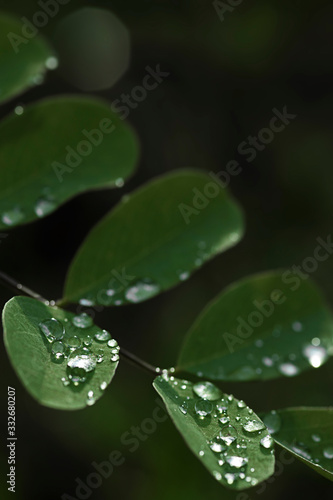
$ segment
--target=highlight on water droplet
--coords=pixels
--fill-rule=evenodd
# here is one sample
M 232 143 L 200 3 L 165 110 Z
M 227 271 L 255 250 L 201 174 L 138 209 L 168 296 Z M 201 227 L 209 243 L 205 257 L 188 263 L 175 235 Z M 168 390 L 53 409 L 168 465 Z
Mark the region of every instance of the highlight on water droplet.
M 201 398 L 211 401 L 215 401 L 221 398 L 222 394 L 222 393 L 218 387 L 217 387 L 213 384 L 209 382 L 203 381 L 205 382 L 199 382 L 193 385 L 193 392 L 198 396 Z
M 244 424 L 243 427 L 244 430 L 251 433 L 260 431 L 264 429 L 265 427 L 265 426 L 261 421 L 257 420 L 250 420 Z
M 238 434 L 237 430 L 230 424 L 226 426 L 220 431 L 220 437 L 224 442 L 227 446 L 229 446 L 234 442 L 237 440 Z
M 273 438 L 269 435 L 266 436 L 260 440 L 260 445 L 265 449 L 271 449 L 273 447 L 274 443 L 274 442 Z

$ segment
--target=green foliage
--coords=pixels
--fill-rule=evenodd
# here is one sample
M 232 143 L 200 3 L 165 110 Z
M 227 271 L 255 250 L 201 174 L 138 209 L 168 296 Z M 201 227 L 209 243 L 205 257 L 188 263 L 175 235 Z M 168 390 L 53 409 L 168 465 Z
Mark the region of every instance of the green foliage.
M 23 297 L 14 297 L 5 306 L 3 312 L 4 341 L 8 355 L 15 370 L 22 383 L 32 396 L 43 405 L 53 408 L 64 410 L 77 410 L 93 404 L 102 396 L 106 386 L 110 384 L 119 361 L 111 361 L 112 350 L 105 341 L 97 341 L 94 335 L 111 338 L 110 334 L 106 335 L 101 329 L 94 325 L 83 328 L 73 325 L 73 318 L 80 321 L 80 317 L 55 307 L 48 306 L 34 299 Z M 67 365 L 61 348 L 55 349 L 59 344 L 63 345 L 65 354 L 73 361 L 71 370 Z M 50 332 L 56 329 L 56 338 L 51 332 L 47 339 L 43 331 L 43 326 Z M 77 383 L 77 377 L 85 378 L 84 383 Z M 59 322 L 54 321 L 50 324 L 50 318 Z M 73 349 L 79 345 L 79 349 Z
M 55 61 L 53 52 L 49 46 L 43 38 L 39 36 L 29 40 L 23 39 L 21 35 L 22 25 L 19 19 L 0 13 L 0 102 L 6 101 L 39 83 L 47 70 L 52 68 Z
M 121 186 L 126 178 L 133 172 L 138 156 L 138 143 L 130 127 L 119 119 L 105 102 L 85 97 L 60 97 L 45 100 L 27 107 L 21 117 L 13 114 L 0 123 L 0 172 L 2 180 L 0 190 L 0 229 L 34 220 L 47 215 L 73 196 L 90 189 Z
M 226 486 L 239 491 L 255 485 L 271 476 L 274 472 L 274 462 L 273 441 L 261 420 L 243 401 L 239 401 L 232 396 L 223 393 L 215 386 L 207 382 L 200 382 L 194 385 L 186 380 L 180 380 L 173 377 L 159 376 L 154 380 L 154 387 L 162 398 L 172 420 L 193 453 L 217 480 Z
M 241 211 L 225 191 L 217 187 L 218 195 L 207 201 L 207 206 L 193 215 L 188 224 L 184 218 L 182 210 L 183 205 L 192 206 L 195 196 L 194 187 L 202 193 L 212 179 L 207 175 L 198 171 L 183 170 L 158 178 L 129 196 L 125 197 L 118 206 L 107 215 L 91 232 L 74 258 L 69 270 L 65 287 L 65 302 L 77 302 L 83 298 L 104 306 L 146 300 L 188 278 L 192 272 L 213 256 L 234 245 L 243 235 L 243 223 Z
M 220 295 L 204 310 L 188 333 L 178 360 L 179 369 L 217 380 L 237 381 L 275 378 L 281 376 L 294 376 L 305 370 L 321 366 L 333 352 L 333 317 L 317 287 L 310 281 L 302 281 L 288 271 L 278 271 L 249 277 L 233 284 Z
M 300 408 L 289 408 L 284 410 L 274 411 L 262 416 L 264 421 L 270 429 L 274 438 L 277 443 L 286 449 L 301 461 L 329 480 L 333 481 L 333 408 L 312 408 L 302 407 Z

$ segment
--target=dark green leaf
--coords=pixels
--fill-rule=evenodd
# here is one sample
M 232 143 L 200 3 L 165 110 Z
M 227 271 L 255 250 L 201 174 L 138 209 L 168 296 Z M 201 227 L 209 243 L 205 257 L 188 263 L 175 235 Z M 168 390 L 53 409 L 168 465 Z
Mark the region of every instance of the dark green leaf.
M 138 144 L 132 130 L 113 113 L 108 105 L 102 101 L 90 98 L 59 97 L 42 101 L 27 107 L 21 116 L 11 115 L 0 124 L 0 172 L 1 176 L 0 195 L 0 229 L 10 226 L 25 223 L 44 216 L 52 212 L 60 205 L 75 195 L 90 189 L 121 186 L 126 178 L 133 172 L 138 156 Z
M 163 400 L 171 418 L 187 444 L 194 454 L 217 480 L 226 486 L 239 491 L 256 485 L 271 476 L 274 472 L 274 459 L 273 441 L 259 417 L 248 408 L 245 403 L 223 393 L 215 385 L 205 382 L 200 382 L 194 385 L 190 382 L 159 375 L 155 380 L 153 385 Z
M 178 363 L 179 369 L 199 374 L 211 379 L 236 381 L 240 380 L 271 379 L 282 375 L 293 376 L 307 369 L 320 367 L 333 352 L 333 325 L 332 316 L 320 292 L 310 281 L 303 281 L 290 271 L 255 275 L 235 283 L 228 288 L 203 311 L 189 332 L 180 354 Z
M 145 300 L 167 289 L 188 278 L 191 273 L 208 259 L 234 245 L 241 238 L 243 231 L 242 215 L 238 207 L 218 185 L 213 183 L 209 176 L 199 171 L 184 170 L 175 172 L 154 180 L 125 199 L 94 228 L 75 257 L 70 268 L 65 288 L 65 302 L 76 302 L 83 298 L 87 298 L 98 304 L 111 305 Z M 197 206 L 198 191 L 204 193 L 208 185 L 215 186 L 215 196 L 210 199 L 203 194 L 206 201 L 191 215 L 189 221 L 184 214 L 184 205 L 193 207 L 193 202 Z
M 92 324 L 86 328 L 78 327 L 73 324 L 73 317 L 76 321 L 89 320 L 89 318 L 75 315 L 58 308 L 48 306 L 34 299 L 23 297 L 15 297 L 6 304 L 3 313 L 4 341 L 11 362 L 18 376 L 25 387 L 34 398 L 43 405 L 57 409 L 72 410 L 80 409 L 93 404 L 102 396 L 106 386 L 110 384 L 118 364 L 119 355 L 112 353 L 112 349 L 118 349 L 114 340 L 115 347 L 108 346 L 107 341 L 97 341 L 95 335 L 111 338 L 111 336 Z M 48 340 L 41 330 L 41 325 L 48 325 L 51 318 L 61 323 L 51 322 L 51 328 L 57 328 L 59 333 L 58 338 L 62 336 L 62 326 L 65 331 L 65 336 L 60 341 L 64 348 L 64 357 L 51 351 L 62 351 L 55 335 Z M 77 343 L 80 347 L 74 348 Z
M 33 32 L 31 28 L 25 28 L 25 23 L 15 18 L 2 13 L 0 16 L 0 103 L 14 97 L 31 87 L 39 83 L 43 78 L 45 72 L 49 69 L 53 69 L 57 62 L 52 51 L 43 38 L 38 35 L 38 28 Z M 29 32 L 30 37 L 25 36 Z
M 333 481 L 333 408 L 313 408 L 302 407 L 298 408 L 290 408 L 283 410 L 273 411 L 263 416 L 263 419 L 270 431 L 276 442 L 290 452 L 296 457 L 320 474 Z

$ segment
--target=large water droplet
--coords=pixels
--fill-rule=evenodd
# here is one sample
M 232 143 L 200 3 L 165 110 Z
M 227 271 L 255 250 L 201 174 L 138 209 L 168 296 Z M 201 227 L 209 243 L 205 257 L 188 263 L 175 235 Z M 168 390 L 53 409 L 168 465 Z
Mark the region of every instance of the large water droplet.
M 237 456 L 231 456 L 226 458 L 227 463 L 232 467 L 238 469 L 247 465 L 248 461 L 248 459 L 243 457 Z
M 303 350 L 303 354 L 307 359 L 309 363 L 312 367 L 317 368 L 324 364 L 327 359 L 328 359 L 328 355 L 327 351 L 324 347 L 320 346 L 315 346 L 310 344 L 306 346 L 305 346 Z
M 195 413 L 201 417 L 205 417 L 211 414 L 213 409 L 213 404 L 208 400 L 201 399 L 195 402 Z
M 274 410 L 264 416 L 263 421 L 267 428 L 269 433 L 272 434 L 279 432 L 279 431 L 281 427 L 281 419 L 279 415 L 276 411 L 274 411 Z
M 198 396 L 204 399 L 211 401 L 216 401 L 216 400 L 221 398 L 222 394 L 222 393 L 218 387 L 217 387 L 213 384 L 209 382 L 201 382 L 194 384 L 193 389 L 194 393 Z
M 54 341 L 63 339 L 64 335 L 65 335 L 65 331 L 64 327 L 61 322 L 54 318 L 50 318 L 50 319 L 43 320 L 39 325 L 39 327 L 41 331 L 44 335 L 48 341 L 52 343 Z
M 221 438 L 227 446 L 229 446 L 237 439 L 238 435 L 238 433 L 236 429 L 231 425 L 226 425 L 220 432 L 220 436 Z
M 77 327 L 78 328 L 82 328 L 82 329 L 90 327 L 93 325 L 93 321 L 91 317 L 86 313 L 81 313 L 81 314 L 74 317 L 72 321 L 73 325 Z
M 219 453 L 223 452 L 226 448 L 225 444 L 221 439 L 215 438 L 210 444 L 210 448 L 213 452 L 218 453 Z
M 59 361 L 59 360 L 63 359 L 65 352 L 65 348 L 64 344 L 60 341 L 57 341 L 53 343 L 51 348 L 51 352 L 55 359 L 55 361 Z
M 24 215 L 22 211 L 19 207 L 16 207 L 12 209 L 7 211 L 2 214 L 2 223 L 8 226 L 13 226 L 18 224 L 24 219 Z
M 266 427 L 265 426 L 261 421 L 257 420 L 250 420 L 244 424 L 243 427 L 244 430 L 251 433 L 253 432 L 257 432 L 262 430 Z
M 146 300 L 152 297 L 158 293 L 160 289 L 159 285 L 149 279 L 143 279 L 134 284 L 130 288 L 126 290 L 125 295 L 126 298 L 129 302 L 136 303 Z
M 271 449 L 273 447 L 274 443 L 274 441 L 272 437 L 268 435 L 266 436 L 260 440 L 260 443 L 263 448 L 267 449 Z
M 74 385 L 78 385 L 85 382 L 88 374 L 94 371 L 96 367 L 96 357 L 89 349 L 85 348 L 80 348 L 73 352 L 69 357 L 67 365 L 68 369 L 68 376 L 71 381 Z
M 73 337 L 68 338 L 67 343 L 68 347 L 70 347 L 72 349 L 76 349 L 80 347 L 81 346 L 81 342 L 80 338 L 76 336 L 71 336 Z

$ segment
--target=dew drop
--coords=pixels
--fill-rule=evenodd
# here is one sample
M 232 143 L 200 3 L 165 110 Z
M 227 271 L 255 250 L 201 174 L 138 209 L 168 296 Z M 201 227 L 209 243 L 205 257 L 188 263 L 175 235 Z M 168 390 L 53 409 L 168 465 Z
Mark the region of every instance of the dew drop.
M 283 363 L 279 365 L 279 371 L 284 375 L 288 377 L 292 377 L 297 375 L 298 373 L 299 375 L 299 368 L 295 365 L 292 363 Z
M 260 440 L 260 444 L 263 448 L 267 449 L 271 449 L 273 447 L 274 443 L 274 442 L 273 438 L 269 435 L 266 436 Z
M 230 417 L 226 416 L 224 416 L 220 418 L 219 421 L 222 425 L 225 425 L 229 423 L 230 421 Z
M 43 320 L 39 325 L 39 327 L 41 331 L 44 335 L 47 340 L 51 343 L 56 340 L 62 340 L 65 334 L 65 330 L 64 327 L 61 322 L 54 318 L 50 318 L 50 319 Z
M 103 392 L 107 387 L 107 383 L 108 382 L 104 381 L 100 384 L 100 388 Z
M 213 384 L 209 382 L 198 382 L 200 383 L 196 383 L 193 387 L 193 392 L 198 396 L 201 398 L 211 401 L 216 401 L 216 400 L 221 398 L 222 394 L 220 390 Z
M 14 112 L 17 116 L 19 116 L 23 114 L 24 112 L 24 107 L 20 105 L 19 105 L 15 107 Z
M 16 207 L 12 209 L 7 211 L 2 214 L 2 223 L 8 226 L 13 226 L 18 224 L 24 219 L 24 215 L 22 211 L 19 207 Z
M 82 340 L 84 345 L 88 347 L 92 344 L 93 340 L 93 338 L 89 335 L 85 336 Z
M 113 362 L 117 362 L 119 359 L 119 355 L 117 354 L 113 354 L 110 359 L 112 363 Z
M 80 347 L 81 345 L 81 340 L 76 336 L 71 336 L 67 341 L 67 345 L 72 349 L 76 349 Z
M 65 351 L 65 347 L 63 343 L 59 341 L 57 341 L 53 343 L 51 348 L 51 352 L 55 358 L 55 360 L 59 360 L 63 358 L 64 356 Z
M 265 366 L 270 367 L 272 367 L 274 363 L 272 359 L 268 357 L 264 357 L 263 359 L 262 357 L 262 362 Z
M 321 441 L 321 437 L 319 435 L 315 434 L 314 434 L 311 436 L 313 441 L 315 442 L 319 442 Z
M 88 406 L 92 406 L 95 402 L 96 400 L 94 396 L 94 392 L 92 390 L 88 392 L 87 399 L 87 404 Z
M 295 332 L 299 332 L 302 331 L 303 327 L 302 323 L 301 323 L 297 321 L 292 324 L 292 328 Z
M 264 429 L 265 427 L 265 426 L 261 421 L 257 420 L 250 420 L 244 424 L 243 427 L 244 430 L 251 433 L 260 431 Z
M 221 440 L 216 438 L 212 441 L 211 441 L 210 445 L 210 449 L 215 453 L 220 453 L 224 451 L 225 450 L 225 446 L 224 442 L 221 442 Z
M 204 451 L 200 450 L 199 452 L 199 456 L 201 457 L 204 456 L 205 452 L 204 454 Z
M 118 346 L 118 344 L 116 340 L 114 339 L 109 339 L 107 343 L 108 347 L 113 348 L 119 347 Z
M 96 366 L 96 357 L 89 349 L 85 348 L 81 348 L 74 351 L 69 357 L 67 365 L 68 371 L 68 376 L 71 381 L 74 385 L 78 385 L 86 381 L 87 375 L 95 370 Z
M 221 438 L 227 446 L 229 446 L 237 439 L 238 435 L 237 430 L 231 425 L 227 425 L 227 426 L 223 428 L 220 432 L 220 436 Z
M 78 328 L 84 329 L 92 326 L 93 325 L 93 321 L 91 317 L 86 313 L 81 313 L 81 314 L 74 317 L 72 321 L 73 325 L 77 327 Z
M 225 481 L 226 479 L 227 484 L 232 485 L 235 481 L 237 477 L 235 474 L 231 473 L 226 473 L 224 476 Z
M 221 473 L 220 473 L 216 471 L 214 471 L 213 474 L 216 480 L 220 481 L 222 478 L 222 477 Z
M 238 408 L 242 409 L 246 407 L 247 406 L 245 402 L 243 400 L 239 400 L 241 401 L 238 401 L 237 406 Z
M 45 64 L 46 68 L 50 70 L 55 70 L 58 66 L 59 63 L 57 58 L 53 56 L 46 58 Z
M 110 333 L 108 331 L 104 330 L 100 331 L 95 334 L 95 340 L 101 343 L 103 343 L 109 341 L 110 341 L 111 337 Z
M 57 205 L 56 204 L 54 200 L 50 198 L 40 198 L 36 203 L 34 209 L 35 212 L 38 217 L 43 217 L 49 214 L 53 211 L 54 211 Z
M 90 307 L 95 305 L 95 303 L 93 299 L 85 298 L 83 298 L 79 300 L 80 305 L 81 305 L 85 307 Z
M 318 368 L 323 365 L 328 358 L 328 353 L 326 349 L 324 347 L 320 346 L 315 346 L 310 344 L 306 346 L 305 346 L 303 350 L 303 354 L 306 358 L 311 366 L 315 368 Z
M 324 457 L 330 460 L 333 460 L 333 446 L 329 446 L 325 448 L 323 452 Z
M 179 407 L 179 410 L 185 415 L 187 414 L 188 410 L 188 404 L 185 400 Z
M 213 405 L 210 400 L 200 399 L 195 404 L 195 413 L 201 417 L 205 417 L 211 414 L 213 409 Z
M 238 456 L 231 456 L 226 458 L 227 463 L 232 467 L 238 469 L 245 466 L 248 462 L 248 460 L 249 459 Z

